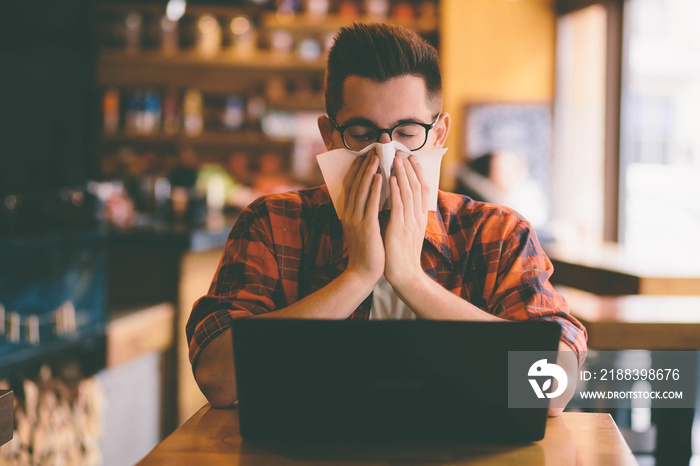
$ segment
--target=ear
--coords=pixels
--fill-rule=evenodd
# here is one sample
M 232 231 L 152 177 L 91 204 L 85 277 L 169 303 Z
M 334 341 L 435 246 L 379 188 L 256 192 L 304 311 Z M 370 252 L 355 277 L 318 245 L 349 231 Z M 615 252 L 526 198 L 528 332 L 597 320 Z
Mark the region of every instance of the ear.
M 317 120 L 318 126 L 321 136 L 328 151 L 334 149 L 334 144 L 333 146 L 332 139 L 333 127 L 329 119 L 326 115 L 320 115 Z
M 442 113 L 436 125 L 433 130 L 436 136 L 435 147 L 438 148 L 443 148 L 448 136 L 451 124 L 451 119 L 449 113 Z

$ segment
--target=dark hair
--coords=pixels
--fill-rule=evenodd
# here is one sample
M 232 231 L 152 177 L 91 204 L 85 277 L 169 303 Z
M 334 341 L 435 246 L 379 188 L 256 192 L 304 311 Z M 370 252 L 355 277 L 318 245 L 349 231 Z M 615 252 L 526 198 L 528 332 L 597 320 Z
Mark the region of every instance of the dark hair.
M 378 82 L 385 82 L 392 78 L 408 75 L 423 77 L 426 84 L 427 97 L 430 101 L 442 98 L 442 85 L 437 50 L 414 31 L 405 28 L 382 23 L 355 23 L 350 26 L 341 28 L 335 38 L 334 43 L 329 52 L 325 78 L 325 92 L 326 110 L 329 116 L 335 116 L 343 104 L 343 89 L 346 78 L 353 75 L 371 79 Z

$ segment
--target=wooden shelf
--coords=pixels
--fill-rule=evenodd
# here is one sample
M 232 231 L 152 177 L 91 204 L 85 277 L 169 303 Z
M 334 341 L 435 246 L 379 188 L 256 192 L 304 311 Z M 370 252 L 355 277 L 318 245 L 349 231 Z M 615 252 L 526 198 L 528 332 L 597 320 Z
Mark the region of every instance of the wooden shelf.
M 240 15 L 250 15 L 263 10 L 263 9 L 252 4 L 244 8 L 221 5 L 198 5 L 188 4 L 184 13 L 189 16 L 200 16 L 205 14 L 209 14 L 221 17 L 234 17 Z M 114 3 L 101 1 L 99 7 L 102 11 L 126 14 L 133 11 L 155 15 L 161 15 L 165 13 L 166 9 L 166 1 L 161 4 L 127 3 Z
M 277 99 L 267 99 L 267 107 L 271 109 L 287 111 L 304 111 L 317 112 L 321 113 L 325 112 L 325 97 L 321 94 L 317 95 L 316 94 L 309 96 L 289 96 Z
M 270 51 L 258 51 L 247 53 L 224 49 L 217 55 L 213 57 L 205 57 L 194 51 L 184 50 L 173 55 L 166 55 L 158 51 L 152 51 L 146 50 L 135 53 L 128 53 L 122 50 L 114 50 L 104 49 L 100 57 L 100 65 L 116 64 L 121 66 L 136 65 L 140 66 L 149 65 L 156 65 L 160 67 L 182 67 L 222 68 L 238 72 L 248 69 L 266 71 L 279 71 L 294 70 L 300 68 L 315 71 L 325 71 L 325 61 L 320 59 L 313 61 L 304 60 L 292 54 L 283 54 Z
M 192 51 L 184 51 L 169 57 L 157 51 L 143 51 L 132 54 L 119 50 L 103 50 L 99 57 L 97 77 L 98 86 L 157 86 L 196 87 L 205 92 L 220 93 L 230 93 L 250 89 L 251 85 L 259 84 L 272 73 L 284 73 L 288 76 L 321 75 L 325 69 L 324 60 L 306 61 L 293 54 L 286 55 L 270 52 L 260 51 L 249 54 L 242 54 L 227 50 L 212 58 L 206 58 Z
M 286 139 L 272 139 L 261 133 L 251 132 L 230 132 L 232 133 L 210 131 L 197 136 L 176 135 L 170 136 L 161 134 L 147 135 L 132 135 L 121 133 L 114 135 L 102 135 L 99 140 L 103 145 L 110 144 L 145 144 L 166 146 L 171 145 L 189 145 L 198 147 L 207 146 L 255 147 L 269 149 L 284 150 L 288 149 L 293 145 L 293 141 Z
M 333 33 L 344 26 L 349 26 L 354 22 L 382 22 L 393 23 L 392 17 L 388 17 L 383 19 L 366 16 L 362 16 L 354 18 L 346 18 L 334 14 L 330 14 L 324 17 L 312 17 L 304 13 L 297 14 L 290 18 L 281 17 L 274 12 L 267 12 L 262 15 L 261 29 L 271 30 L 282 29 L 294 34 L 307 35 L 311 35 L 321 33 Z M 416 20 L 411 23 L 402 25 L 423 34 L 433 33 L 437 31 L 437 23 Z

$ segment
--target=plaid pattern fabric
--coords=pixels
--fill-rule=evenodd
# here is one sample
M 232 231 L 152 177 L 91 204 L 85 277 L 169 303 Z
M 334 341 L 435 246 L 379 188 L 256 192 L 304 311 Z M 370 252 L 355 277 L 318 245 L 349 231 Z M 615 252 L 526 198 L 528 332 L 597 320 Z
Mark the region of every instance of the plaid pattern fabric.
M 202 348 L 231 325 L 234 319 L 268 312 L 285 307 L 323 287 L 341 274 L 347 266 L 348 256 L 341 226 L 325 186 L 305 190 L 264 196 L 244 210 L 230 233 L 222 259 L 208 293 L 195 303 L 186 328 L 193 367 Z M 587 336 L 585 329 L 568 311 L 568 304 L 549 282 L 554 267 L 541 249 L 531 224 L 509 208 L 474 201 L 467 197 L 440 191 L 438 195 L 438 211 L 430 212 L 421 261 L 426 273 L 448 290 L 488 312 L 508 320 L 552 320 L 562 327 L 562 340 L 575 350 L 581 363 L 585 353 Z M 368 319 L 372 300 L 371 294 L 349 318 Z

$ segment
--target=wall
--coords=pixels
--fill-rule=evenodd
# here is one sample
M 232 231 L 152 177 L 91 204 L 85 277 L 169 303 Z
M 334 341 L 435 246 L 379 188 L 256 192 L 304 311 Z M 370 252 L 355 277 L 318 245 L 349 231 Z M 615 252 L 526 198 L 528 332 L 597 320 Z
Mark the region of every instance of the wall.
M 162 363 L 161 356 L 156 352 L 152 352 L 113 368 L 109 368 L 99 373 L 98 377 L 105 392 L 106 405 L 104 412 L 103 429 L 100 445 L 103 466 L 122 466 L 133 465 L 151 451 L 162 438 L 160 430 L 161 408 L 161 388 L 160 367 Z
M 461 148 L 464 144 L 462 127 L 464 123 L 463 116 L 465 105 L 472 103 L 515 101 L 519 102 L 552 101 L 554 94 L 555 60 L 555 32 L 556 18 L 550 0 L 443 0 L 441 4 L 440 20 L 441 60 L 445 101 L 444 110 L 450 114 L 452 119 L 452 130 L 446 146 L 450 148 L 443 163 L 442 182 L 443 189 L 451 189 L 454 169 L 461 156 Z

